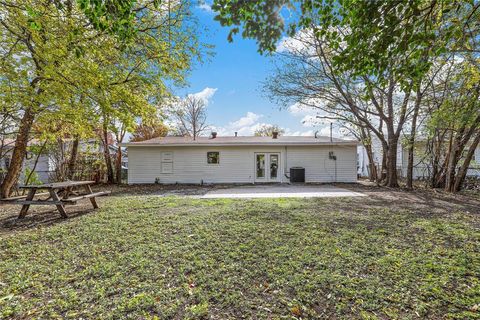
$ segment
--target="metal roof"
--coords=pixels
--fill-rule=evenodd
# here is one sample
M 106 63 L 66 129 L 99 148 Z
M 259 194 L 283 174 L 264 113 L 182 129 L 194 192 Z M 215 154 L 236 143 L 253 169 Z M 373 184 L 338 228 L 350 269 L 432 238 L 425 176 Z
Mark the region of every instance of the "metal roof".
M 138 142 L 121 143 L 122 146 L 130 147 L 141 146 L 248 146 L 252 145 L 273 146 L 304 145 L 357 145 L 360 143 L 355 140 L 347 140 L 322 136 L 315 137 L 311 136 L 280 136 L 275 139 L 271 137 L 243 136 L 217 136 L 216 138 L 206 137 L 197 137 L 195 140 L 191 137 L 166 136 Z

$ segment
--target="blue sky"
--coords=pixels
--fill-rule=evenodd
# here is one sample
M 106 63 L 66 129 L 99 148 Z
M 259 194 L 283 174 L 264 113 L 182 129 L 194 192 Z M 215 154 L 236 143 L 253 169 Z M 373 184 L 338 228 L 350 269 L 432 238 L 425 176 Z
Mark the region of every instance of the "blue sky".
M 182 96 L 189 94 L 196 94 L 204 98 L 208 101 L 207 111 L 209 124 L 222 135 L 232 135 L 236 130 L 241 135 L 251 135 L 256 127 L 262 124 L 277 124 L 286 130 L 287 135 L 313 134 L 313 132 L 319 128 L 309 127 L 302 124 L 302 120 L 312 112 L 294 109 L 281 109 L 262 95 L 262 83 L 273 69 L 272 57 L 262 56 L 257 51 L 257 46 L 254 41 L 244 39 L 239 35 L 235 37 L 233 44 L 226 41 L 229 29 L 221 27 L 219 23 L 213 20 L 214 14 L 210 9 L 207 3 L 195 9 L 195 13 L 198 17 L 201 24 L 207 27 L 208 31 L 202 35 L 202 41 L 214 45 L 215 55 L 203 64 L 196 67 L 189 77 L 189 87 L 177 89 L 176 94 Z

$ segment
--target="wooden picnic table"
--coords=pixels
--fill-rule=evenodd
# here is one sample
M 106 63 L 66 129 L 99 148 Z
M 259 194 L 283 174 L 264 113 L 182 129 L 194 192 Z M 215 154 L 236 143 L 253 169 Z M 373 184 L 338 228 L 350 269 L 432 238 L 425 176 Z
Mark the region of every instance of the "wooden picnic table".
M 111 194 L 109 191 L 98 192 L 94 193 L 91 188 L 91 185 L 95 183 L 95 181 L 66 181 L 37 185 L 22 185 L 18 188 L 28 189 L 28 195 L 20 196 L 4 199 L 1 200 L 6 201 L 14 201 L 14 203 L 22 205 L 18 218 L 20 219 L 25 217 L 29 209 L 30 205 L 55 205 L 57 209 L 63 218 L 67 218 L 68 217 L 65 210 L 65 205 L 70 204 L 74 205 L 80 200 L 89 198 L 94 209 L 99 208 L 94 197 Z M 79 187 L 83 187 L 86 193 L 80 194 L 77 189 Z M 47 198 L 34 200 L 34 196 L 47 196 Z M 47 192 L 41 193 L 37 193 L 38 190 L 47 190 Z

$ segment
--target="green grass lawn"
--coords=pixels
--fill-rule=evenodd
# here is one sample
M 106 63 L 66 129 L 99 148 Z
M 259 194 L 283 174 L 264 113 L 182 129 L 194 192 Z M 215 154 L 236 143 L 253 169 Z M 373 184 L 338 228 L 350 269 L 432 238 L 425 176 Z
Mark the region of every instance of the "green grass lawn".
M 199 199 L 146 197 L 112 197 L 104 201 L 100 210 L 53 225 L 0 236 L 0 318 L 62 318 L 199 319 L 203 318 L 222 319 L 244 318 L 248 319 L 337 318 L 355 319 L 480 318 L 480 216 L 459 212 L 437 215 L 398 209 L 357 209 L 355 199 L 203 200 Z

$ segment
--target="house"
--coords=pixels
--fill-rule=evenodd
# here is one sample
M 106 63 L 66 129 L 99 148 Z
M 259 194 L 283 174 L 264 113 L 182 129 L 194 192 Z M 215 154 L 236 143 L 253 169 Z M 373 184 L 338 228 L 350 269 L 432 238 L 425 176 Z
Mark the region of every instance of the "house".
M 128 184 L 155 183 L 167 184 L 180 183 L 200 184 L 205 183 L 269 183 L 276 182 L 280 183 L 289 182 L 289 172 L 292 167 L 305 167 L 305 182 L 310 183 L 343 182 L 357 182 L 356 151 L 358 142 L 326 137 L 282 136 L 266 137 L 244 136 L 231 136 L 217 137 L 215 132 L 209 137 L 198 137 L 194 140 L 190 137 L 164 137 L 138 142 L 132 142 L 121 145 L 127 147 L 129 160 L 128 179 Z

